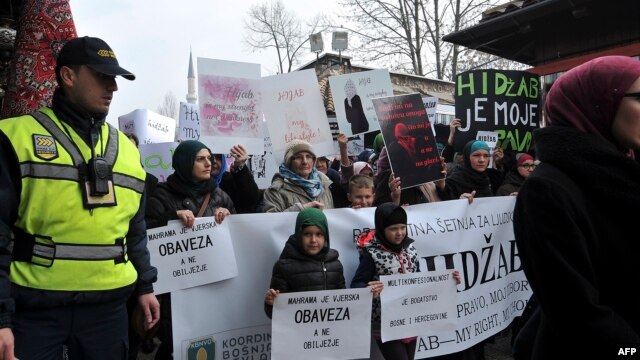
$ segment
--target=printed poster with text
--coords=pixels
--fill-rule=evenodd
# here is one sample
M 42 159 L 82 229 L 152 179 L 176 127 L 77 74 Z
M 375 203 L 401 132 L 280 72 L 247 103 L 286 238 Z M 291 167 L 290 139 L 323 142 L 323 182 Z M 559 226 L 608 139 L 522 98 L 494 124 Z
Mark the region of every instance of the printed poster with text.
M 165 226 L 147 230 L 148 240 L 148 247 L 151 261 L 157 269 L 157 280 L 154 284 L 154 291 L 156 295 L 220 281 L 238 276 L 237 264 L 227 221 L 220 224 L 216 223 L 214 217 L 201 217 L 196 219 L 192 227 L 184 227 L 180 220 L 172 220 Z
M 541 97 L 541 84 L 538 76 L 529 72 L 504 70 L 487 69 L 470 71 L 459 74 L 456 79 L 455 100 L 455 108 L 456 118 L 461 119 L 462 123 L 455 135 L 454 144 L 456 151 L 461 151 L 467 142 L 476 139 L 477 131 L 489 131 L 498 133 L 498 140 L 497 147 L 515 152 L 527 152 L 531 146 L 533 130 L 540 127 L 541 115 L 540 105 Z
M 129 113 L 118 117 L 119 129 L 126 134 L 134 133 L 137 136 L 140 144 L 147 144 L 169 142 L 175 141 L 176 127 L 176 120 L 162 115 L 146 109 L 137 109 Z
M 442 178 L 442 167 L 435 139 L 421 95 L 417 94 L 401 95 L 373 99 L 373 104 L 380 120 L 381 128 L 391 167 L 395 176 L 401 178 L 401 187 L 404 189 Z
M 288 143 L 295 139 L 300 139 L 311 143 L 316 156 L 333 155 L 333 142 L 325 109 L 320 92 L 315 70 L 309 69 L 262 78 L 262 92 L 263 110 L 272 144 L 274 156 L 279 165 L 283 160 L 285 151 Z
M 451 269 L 437 272 L 428 273 L 424 272 L 387 275 L 380 276 L 380 280 L 384 285 L 384 290 L 380 293 L 381 309 L 381 337 L 383 342 L 401 339 L 433 332 L 454 330 L 456 326 L 457 315 L 456 311 L 457 295 L 456 283 L 453 278 Z
M 194 104 L 182 102 L 180 102 L 179 119 L 178 140 L 199 140 L 200 136 L 200 129 L 199 108 L 198 104 Z
M 243 67 L 239 67 L 239 71 L 228 73 L 222 72 L 217 60 L 198 58 L 198 80 L 200 141 L 208 145 L 214 153 L 227 153 L 234 144 L 242 144 L 249 154 L 262 154 L 264 136 L 261 125 L 262 119 L 259 72 L 256 77 L 252 64 L 246 64 L 247 71 L 242 71 Z M 233 62 L 229 66 L 234 66 Z
M 367 288 L 282 293 L 277 296 L 274 304 L 272 321 L 271 360 L 283 359 L 328 360 L 366 358 L 370 356 L 370 341 L 369 336 L 371 324 L 372 292 Z M 364 335 L 354 337 L 354 333 Z
M 375 131 L 380 129 L 379 119 L 371 101 L 374 98 L 392 96 L 393 90 L 388 70 L 382 69 L 347 74 L 336 76 L 330 76 L 329 81 L 339 128 L 341 132 L 348 136 Z

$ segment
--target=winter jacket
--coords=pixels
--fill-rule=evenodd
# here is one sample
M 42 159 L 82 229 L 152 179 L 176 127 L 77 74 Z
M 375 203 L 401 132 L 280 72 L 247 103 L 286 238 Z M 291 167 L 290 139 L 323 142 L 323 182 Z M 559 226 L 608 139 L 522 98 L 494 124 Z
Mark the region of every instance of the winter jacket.
M 640 344 L 640 293 L 631 290 L 640 278 L 639 252 L 637 207 L 640 202 L 640 164 L 597 136 L 582 133 L 575 129 L 549 126 L 534 132 L 538 159 L 542 162 L 527 178 L 518 193 L 514 214 L 514 232 L 523 268 L 541 310 L 540 322 L 531 359 L 596 358 L 613 358 L 624 344 Z
M 296 240 L 294 235 L 291 235 L 284 247 L 279 259 L 274 265 L 270 284 L 270 288 L 278 290 L 282 293 L 293 292 L 344 289 L 346 288 L 342 265 L 338 258 L 340 253 L 336 250 L 330 248 L 322 260 L 318 260 L 310 257 L 298 250 L 293 244 Z M 271 319 L 272 307 L 265 303 L 265 312 Z
M 260 192 L 253 176 L 247 165 L 236 171 L 232 170 L 224 173 L 219 187 L 232 199 L 236 212 L 240 214 L 249 213 L 255 213 L 260 199 Z
M 279 173 L 275 173 L 271 186 L 264 191 L 262 212 L 293 212 L 303 210 L 303 204 L 313 201 L 317 201 L 323 203 L 325 209 L 335 208 L 330 187 L 332 183 L 327 176 L 319 172 L 319 176 L 321 180 L 324 190 L 317 198 L 312 198 L 305 192 L 303 188 L 285 179 Z
M 521 186 L 525 179 L 525 178 L 518 173 L 517 170 L 509 172 L 506 176 L 502 184 L 498 189 L 496 193 L 497 196 L 507 196 L 514 192 L 518 192 Z
M 127 236 L 127 257 L 134 265 L 138 273 L 137 283 L 119 289 L 100 291 L 45 291 L 12 285 L 9 279 L 9 269 L 12 259 L 11 252 L 8 248 L 12 237 L 12 226 L 17 220 L 20 207 L 27 206 L 19 203 L 22 187 L 20 165 L 9 138 L 0 131 L 0 205 L 0 268 L 0 327 L 11 327 L 11 316 L 16 306 L 24 308 L 60 306 L 72 303 L 102 303 L 118 300 L 125 301 L 136 288 L 134 294 L 139 295 L 153 292 L 153 284 L 156 280 L 157 270 L 149 263 L 144 215 L 146 192 L 142 197 L 138 211 L 130 221 Z M 91 144 L 91 138 L 98 138 L 98 131 L 104 123 L 106 114 L 88 114 L 70 102 L 59 88 L 54 94 L 52 108 L 58 119 L 82 138 L 87 144 Z M 78 190 L 78 197 L 82 196 Z
M 407 238 L 405 244 L 400 252 L 393 252 L 386 248 L 375 235 L 376 230 L 371 230 L 360 235 L 356 243 L 360 251 L 360 262 L 350 286 L 352 288 L 362 288 L 367 287 L 369 282 L 375 280 L 379 280 L 379 275 L 388 275 L 404 273 L 412 273 L 419 272 L 419 260 L 417 252 L 413 244 L 414 240 Z M 373 302 L 372 315 L 372 319 L 374 335 L 380 335 L 381 307 L 379 298 L 375 298 Z
M 167 182 L 158 184 L 153 194 L 147 202 L 146 216 L 147 228 L 153 228 L 166 226 L 168 221 L 178 219 L 177 210 L 191 210 L 196 217 L 205 196 L 200 196 L 196 199 L 185 193 L 179 193 L 172 189 Z M 236 213 L 234 205 L 229 196 L 219 187 L 215 187 L 206 209 L 202 217 L 213 216 L 216 209 L 220 207 L 227 208 L 232 215 Z

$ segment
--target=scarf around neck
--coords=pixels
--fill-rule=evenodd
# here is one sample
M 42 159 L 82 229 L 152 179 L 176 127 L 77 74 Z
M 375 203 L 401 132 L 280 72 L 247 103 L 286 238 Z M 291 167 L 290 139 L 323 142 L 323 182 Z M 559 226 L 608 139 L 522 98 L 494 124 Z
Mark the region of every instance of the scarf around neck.
M 309 179 L 305 179 L 289 169 L 283 162 L 279 168 L 279 173 L 287 180 L 292 183 L 301 187 L 310 197 L 314 199 L 321 195 L 325 191 L 318 171 L 314 166 L 309 176 Z

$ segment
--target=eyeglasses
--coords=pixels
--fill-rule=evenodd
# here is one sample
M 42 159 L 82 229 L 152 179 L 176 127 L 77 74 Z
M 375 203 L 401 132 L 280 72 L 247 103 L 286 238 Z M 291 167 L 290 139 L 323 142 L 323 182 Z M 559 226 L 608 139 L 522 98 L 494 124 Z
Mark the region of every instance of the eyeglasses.
M 522 167 L 528 170 L 533 170 L 537 167 L 536 166 L 535 164 L 523 164 L 519 166 Z
M 640 98 L 640 92 L 634 92 L 632 93 L 627 93 L 622 96 L 624 97 L 636 97 Z

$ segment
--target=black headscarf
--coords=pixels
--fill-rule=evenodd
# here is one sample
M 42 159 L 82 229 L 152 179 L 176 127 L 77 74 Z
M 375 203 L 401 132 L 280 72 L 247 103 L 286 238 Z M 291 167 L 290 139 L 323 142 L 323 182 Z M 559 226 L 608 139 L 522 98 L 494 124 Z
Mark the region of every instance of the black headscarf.
M 409 246 L 414 241 L 407 236 L 403 239 L 401 243 L 396 245 L 388 241 L 384 235 L 384 231 L 387 227 L 398 224 L 407 224 L 407 213 L 402 207 L 392 202 L 387 202 L 377 206 L 375 213 L 375 226 L 376 230 L 375 235 L 378 240 L 382 243 L 384 247 L 396 253 Z
M 172 159 L 172 165 L 175 170 L 173 174 L 168 177 L 167 182 L 170 187 L 179 193 L 183 193 L 195 198 L 212 190 L 216 187 L 215 181 L 211 179 L 203 181 L 196 181 L 193 177 L 193 169 L 196 156 L 201 149 L 206 149 L 211 153 L 210 149 L 201 142 L 194 140 L 187 140 L 181 142 L 175 150 Z

